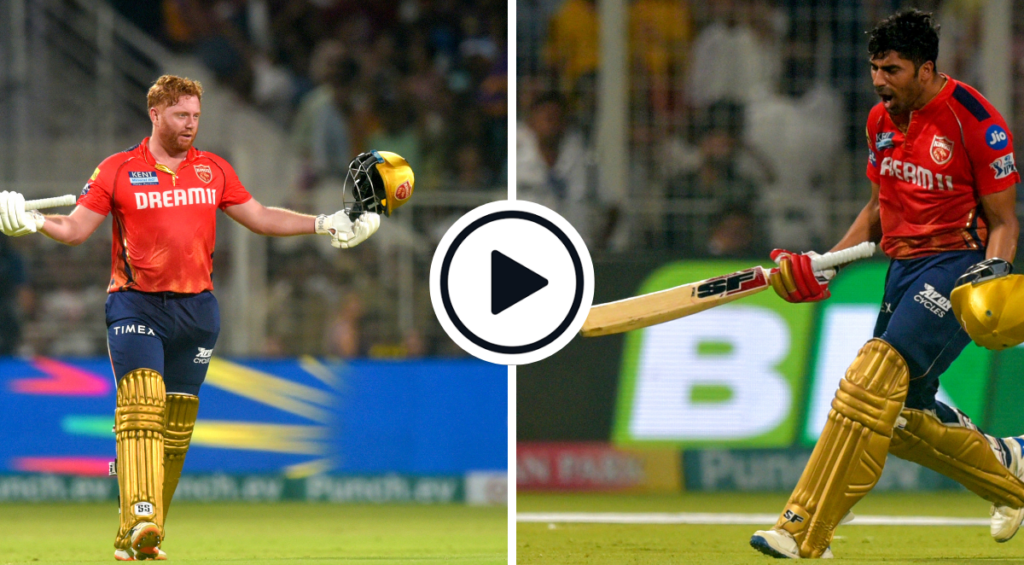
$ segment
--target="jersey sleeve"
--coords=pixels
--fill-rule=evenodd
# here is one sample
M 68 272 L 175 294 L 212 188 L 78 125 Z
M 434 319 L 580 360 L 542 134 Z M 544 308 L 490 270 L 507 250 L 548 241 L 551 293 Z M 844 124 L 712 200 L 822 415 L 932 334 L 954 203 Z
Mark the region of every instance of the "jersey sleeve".
M 253 198 L 241 182 L 232 166 L 223 158 L 216 157 L 212 159 L 220 167 L 224 174 L 224 191 L 219 206 L 221 210 L 237 205 L 246 203 Z
M 994 108 L 987 104 L 991 119 L 982 121 L 976 121 L 964 129 L 965 143 L 971 165 L 977 191 L 980 196 L 996 193 L 1006 189 L 1020 182 L 1020 176 L 1015 165 L 1012 135 L 1003 118 Z
M 108 215 L 112 208 L 113 191 L 116 174 L 122 160 L 112 156 L 101 163 L 95 170 L 83 188 L 81 193 L 76 204 L 104 216 Z
M 880 158 L 875 144 L 876 134 L 878 132 L 873 131 L 872 124 L 877 124 L 877 119 L 874 119 L 874 112 L 870 112 L 868 122 L 866 128 L 866 133 L 868 149 L 866 175 L 873 184 L 880 184 Z

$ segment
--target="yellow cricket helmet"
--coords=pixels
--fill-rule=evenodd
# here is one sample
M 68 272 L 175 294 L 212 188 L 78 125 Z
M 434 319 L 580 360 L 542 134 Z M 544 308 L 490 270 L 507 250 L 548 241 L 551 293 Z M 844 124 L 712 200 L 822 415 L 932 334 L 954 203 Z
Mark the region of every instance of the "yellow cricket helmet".
M 954 315 L 968 334 L 977 344 L 992 350 L 1000 350 L 1016 346 L 1024 342 L 1024 275 L 1015 275 L 1010 274 L 993 278 L 983 279 L 958 286 L 952 292 L 950 298 Z
M 414 187 L 414 174 L 408 162 L 396 153 L 372 150 L 357 156 L 349 165 L 348 175 L 353 183 L 353 195 L 355 199 L 355 211 L 366 211 L 378 213 L 388 216 L 411 197 Z

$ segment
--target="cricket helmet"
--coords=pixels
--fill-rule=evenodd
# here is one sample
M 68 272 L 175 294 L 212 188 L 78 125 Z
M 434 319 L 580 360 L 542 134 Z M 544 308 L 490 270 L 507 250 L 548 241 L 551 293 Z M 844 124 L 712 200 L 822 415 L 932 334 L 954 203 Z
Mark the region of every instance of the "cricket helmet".
M 950 298 L 954 315 L 968 334 L 977 344 L 992 350 L 1001 350 L 1018 345 L 1024 341 L 1024 275 L 1014 275 L 1010 274 L 995 278 L 983 279 L 958 286 L 952 292 Z
M 388 216 L 412 196 L 414 185 L 414 174 L 408 162 L 396 153 L 372 150 L 357 156 L 349 165 L 347 183 L 352 180 L 355 203 L 353 210 L 374 212 Z

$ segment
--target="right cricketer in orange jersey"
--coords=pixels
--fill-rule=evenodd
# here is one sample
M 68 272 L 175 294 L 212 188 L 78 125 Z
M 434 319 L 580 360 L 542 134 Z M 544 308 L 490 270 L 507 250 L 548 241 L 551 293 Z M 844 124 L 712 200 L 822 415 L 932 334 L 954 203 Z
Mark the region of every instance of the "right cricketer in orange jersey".
M 108 291 L 114 292 L 132 289 L 145 292 L 168 292 L 192 294 L 213 290 L 211 275 L 215 238 L 216 212 L 249 202 L 252 198 L 228 162 L 212 153 L 190 147 L 176 172 L 155 161 L 147 138 L 134 147 L 105 159 L 84 189 L 77 204 L 104 216 L 113 212 L 112 272 Z
M 108 287 L 106 314 L 108 350 L 117 387 L 115 419 L 116 461 L 120 500 L 119 525 L 114 542 L 116 561 L 167 559 L 161 545 L 165 537 L 164 522 L 181 473 L 198 412 L 199 394 L 220 330 L 219 309 L 211 280 L 217 209 L 257 234 L 277 236 L 316 234 L 329 236 L 334 247 L 348 249 L 364 241 L 379 228 L 381 214 L 388 215 L 412 195 L 414 178 L 408 163 L 397 154 L 374 151 L 358 154 L 348 169 L 356 204 L 333 214 L 314 216 L 262 205 L 251 196 L 225 159 L 193 147 L 201 114 L 202 87 L 198 82 L 175 76 L 161 76 L 149 90 L 147 102 L 153 132 L 138 145 L 104 160 L 89 179 L 74 211 L 66 216 L 26 211 L 24 195 L 0 191 L 0 232 L 15 237 L 38 232 L 65 244 L 76 245 L 86 240 L 110 213 L 113 217 L 112 275 Z
M 870 112 L 867 126 L 870 199 L 832 252 L 868 241 L 880 243 L 890 262 L 872 338 L 861 348 L 838 386 L 828 417 L 800 480 L 772 528 L 755 532 L 749 543 L 758 551 L 775 557 L 802 558 L 832 557 L 831 543 L 836 528 L 850 517 L 850 509 L 876 485 L 889 454 L 918 463 L 953 479 L 990 502 L 990 533 L 996 542 L 1007 542 L 1019 530 L 1024 514 L 1024 437 L 995 437 L 980 430 L 964 412 L 937 399 L 940 378 L 971 341 L 997 350 L 1024 342 L 1024 310 L 1014 310 L 1014 304 L 1024 303 L 1022 276 L 1011 274 L 1020 229 L 1015 211 L 1016 185 L 1021 181 L 1014 160 L 1012 136 L 999 112 L 975 88 L 937 71 L 939 32 L 930 14 L 908 9 L 883 20 L 869 33 L 868 52 L 872 83 L 881 101 Z M 776 249 L 771 256 L 780 265 L 770 275 L 775 292 L 790 303 L 825 300 L 834 270 L 813 271 L 809 254 Z

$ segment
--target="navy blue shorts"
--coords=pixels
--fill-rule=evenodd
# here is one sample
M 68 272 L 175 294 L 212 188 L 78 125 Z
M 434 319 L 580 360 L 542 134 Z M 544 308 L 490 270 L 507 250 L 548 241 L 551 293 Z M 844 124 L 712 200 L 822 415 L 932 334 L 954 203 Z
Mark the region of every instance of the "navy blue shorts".
M 921 258 L 891 261 L 887 275 L 882 307 L 874 331 L 874 337 L 879 337 L 893 346 L 907 362 L 910 374 L 910 385 L 905 405 L 909 408 L 936 410 L 935 398 L 939 385 L 939 378 L 971 340 L 955 318 L 951 308 L 949 297 L 957 279 L 971 266 L 985 259 L 984 249 L 946 252 Z
M 106 321 L 108 329 L 108 349 L 116 380 L 134 370 L 142 368 L 155 370 L 163 376 L 167 392 L 197 395 L 206 375 L 220 329 L 220 319 L 218 302 L 211 292 L 205 292 L 194 295 L 174 295 L 124 291 L 111 293 L 106 302 Z

